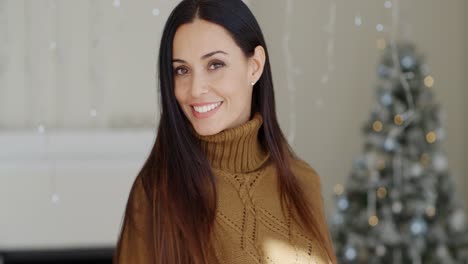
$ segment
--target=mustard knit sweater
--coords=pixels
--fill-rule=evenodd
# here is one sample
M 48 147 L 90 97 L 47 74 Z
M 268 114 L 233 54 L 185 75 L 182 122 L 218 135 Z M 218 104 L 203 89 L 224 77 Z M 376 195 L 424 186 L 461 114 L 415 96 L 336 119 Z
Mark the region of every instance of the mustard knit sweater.
M 280 197 L 277 186 L 278 182 L 275 167 L 269 156 L 260 143 L 257 136 L 263 120 L 259 113 L 255 113 L 252 119 L 237 127 L 225 130 L 215 135 L 204 136 L 196 135 L 201 141 L 202 149 L 210 162 L 216 181 L 218 196 L 218 208 L 212 236 L 216 254 L 221 263 L 230 264 L 273 263 L 281 264 L 298 263 L 328 264 L 332 263 L 320 243 L 304 230 L 288 215 L 284 215 L 281 210 Z M 328 230 L 324 215 L 320 179 L 315 170 L 302 160 L 291 159 L 291 168 L 301 184 L 312 207 L 313 213 L 318 215 L 321 222 L 319 229 Z M 142 233 L 124 231 L 122 235 L 119 263 L 139 264 L 152 263 L 148 233 L 140 229 Z M 137 178 L 132 189 L 135 196 L 134 229 L 123 230 L 138 230 L 138 221 L 148 221 L 151 211 L 150 204 L 145 195 L 141 180 Z

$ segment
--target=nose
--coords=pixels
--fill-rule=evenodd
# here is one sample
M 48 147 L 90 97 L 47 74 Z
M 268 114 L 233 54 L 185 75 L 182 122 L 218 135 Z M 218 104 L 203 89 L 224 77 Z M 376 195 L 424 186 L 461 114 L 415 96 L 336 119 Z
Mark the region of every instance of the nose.
M 203 94 L 207 92 L 208 92 L 209 88 L 208 87 L 208 82 L 207 82 L 205 77 L 200 74 L 194 74 L 193 77 L 191 89 L 191 93 L 192 97 L 198 97 Z

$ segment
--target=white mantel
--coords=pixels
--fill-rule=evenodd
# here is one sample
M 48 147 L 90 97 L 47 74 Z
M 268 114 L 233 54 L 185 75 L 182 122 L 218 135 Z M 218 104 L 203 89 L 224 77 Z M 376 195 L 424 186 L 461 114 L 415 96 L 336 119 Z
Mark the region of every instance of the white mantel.
M 102 246 L 113 246 L 119 230 L 126 201 L 131 184 L 149 153 L 155 138 L 155 132 L 150 130 L 128 130 L 115 131 L 58 131 L 42 133 L 23 131 L 0 132 L 0 250 L 11 249 L 33 249 Z M 52 189 L 51 176 L 55 173 L 56 189 L 60 199 L 57 205 L 51 201 Z

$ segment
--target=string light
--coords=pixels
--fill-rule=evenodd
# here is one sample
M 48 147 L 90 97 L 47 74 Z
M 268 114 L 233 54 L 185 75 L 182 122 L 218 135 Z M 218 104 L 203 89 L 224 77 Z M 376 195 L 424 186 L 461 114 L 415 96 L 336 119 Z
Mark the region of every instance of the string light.
M 401 213 L 401 212 L 403 208 L 402 203 L 398 201 L 399 202 L 394 202 L 392 205 L 392 211 L 397 214 Z
M 426 141 L 431 144 L 435 142 L 437 138 L 436 133 L 433 131 L 431 131 L 427 133 L 426 136 Z
M 378 219 L 376 215 L 377 205 L 377 199 L 375 191 L 373 191 L 369 189 L 367 193 L 367 204 L 368 206 L 367 211 L 367 215 L 371 216 L 368 221 L 371 226 L 373 226 L 377 225 L 378 221 Z M 370 185 L 372 186 L 376 184 L 378 182 L 379 172 L 375 170 L 371 170 L 370 173 Z
M 384 187 L 379 187 L 377 191 L 377 196 L 382 199 L 383 198 L 385 198 L 387 194 L 387 189 Z
M 335 30 L 336 20 L 336 5 L 335 1 L 331 1 L 330 3 L 329 10 L 329 19 L 328 24 L 324 26 L 325 31 L 329 34 L 327 45 L 327 71 L 324 75 L 323 73 L 321 80 L 322 84 L 328 84 L 331 73 L 334 71 L 334 61 L 335 39 L 335 34 L 336 28 Z
M 289 43 L 290 41 L 290 35 L 289 31 L 290 25 L 290 20 L 289 18 L 293 16 L 293 0 L 287 0 L 286 5 L 285 28 L 286 33 L 283 39 L 283 46 L 287 72 L 286 77 L 287 81 L 287 85 L 289 92 L 289 103 L 290 107 L 289 116 L 289 125 L 288 142 L 293 145 L 296 133 L 296 109 L 294 108 L 296 105 L 296 99 L 295 95 L 296 91 L 294 82 L 294 78 L 291 76 L 294 71 L 293 68 L 295 65 L 290 47 Z
M 376 132 L 380 132 L 382 130 L 383 126 L 382 122 L 377 120 L 376 122 L 375 120 L 372 126 L 373 130 Z
M 424 85 L 429 88 L 433 87 L 434 83 L 434 78 L 431 76 L 429 75 L 425 77 L 424 80 Z
M 368 223 L 370 223 L 368 224 L 374 227 L 379 223 L 379 219 L 376 215 L 372 215 L 374 216 L 369 217 Z
M 334 190 L 335 194 L 339 196 L 339 195 L 343 194 L 344 190 L 344 189 L 343 185 L 339 184 L 337 184 L 334 186 Z
M 91 120 L 91 124 L 95 127 L 98 123 L 99 119 L 98 119 L 104 99 L 105 95 L 105 86 L 102 82 L 102 69 L 106 68 L 105 60 L 100 49 L 102 48 L 100 44 L 103 43 L 102 47 L 106 44 L 102 42 L 107 39 L 103 32 L 100 32 L 96 26 L 102 23 L 102 14 L 98 12 L 99 8 L 97 1 L 91 1 L 89 8 L 89 18 L 91 27 L 89 28 L 88 39 L 90 39 L 88 57 L 89 79 L 88 93 L 89 95 L 89 108 L 87 113 Z M 114 6 L 119 7 L 121 4 L 120 0 L 114 0 Z
M 414 105 L 413 97 L 411 93 L 409 85 L 405 77 L 403 76 L 401 66 L 400 68 L 399 56 L 397 48 L 396 40 L 398 35 L 400 18 L 399 15 L 399 0 L 394 0 L 394 8 L 392 8 L 392 30 L 390 35 L 391 39 L 390 41 L 392 56 L 392 60 L 397 72 L 399 76 L 399 79 L 403 87 L 406 97 L 409 108 L 408 112 L 411 112 L 415 108 Z
M 48 134 L 46 128 L 44 124 L 39 124 L 38 127 L 38 133 L 41 137 L 43 149 L 42 148 L 42 153 L 44 153 L 44 158 L 48 167 L 49 174 L 50 176 L 49 181 L 50 179 L 51 198 L 51 202 L 56 205 L 60 202 L 60 198 L 56 190 L 56 168 L 55 161 L 50 158 L 49 151 L 49 139 Z
M 381 24 L 377 24 L 376 27 L 377 31 L 382 32 L 384 30 L 384 26 Z
M 160 14 L 160 10 L 158 8 L 154 8 L 152 11 L 153 16 L 159 16 Z
M 401 116 L 403 115 L 397 114 L 394 118 L 394 123 L 398 125 L 402 125 L 404 120 L 405 119 Z
M 351 260 L 351 261 L 355 259 L 356 259 L 357 255 L 357 253 L 356 249 L 352 247 L 348 247 L 345 251 L 345 255 L 346 259 Z
M 56 176 L 56 162 L 54 158 L 50 157 L 49 145 L 49 135 L 44 125 L 40 125 L 43 127 L 43 132 L 39 134 L 41 134 L 44 146 L 43 151 L 47 165 L 50 183 L 50 202 L 55 205 L 58 205 L 60 201 L 60 197 L 57 192 L 56 183 L 57 174 Z M 55 0 L 50 2 L 50 22 L 52 26 L 51 32 L 53 32 L 52 40 L 49 44 L 49 49 L 55 54 L 52 54 L 56 56 L 54 62 L 54 69 L 57 76 L 61 75 L 60 69 L 62 69 L 58 63 L 63 63 L 63 57 L 59 46 L 56 40 L 58 35 L 59 15 L 59 11 L 57 7 L 57 0 Z M 55 123 L 57 126 L 62 120 L 60 114 L 64 112 L 63 109 L 63 100 L 60 99 L 64 97 L 62 93 L 67 92 L 62 89 L 58 89 L 58 87 L 62 87 L 62 83 L 59 83 L 59 79 L 56 79 L 55 86 L 55 92 L 57 95 L 55 98 L 56 102 L 55 102 L 58 112 Z
M 362 17 L 360 15 L 356 15 L 354 19 L 354 21 L 355 25 L 359 27 L 360 26 L 362 25 L 363 21 L 362 22 Z

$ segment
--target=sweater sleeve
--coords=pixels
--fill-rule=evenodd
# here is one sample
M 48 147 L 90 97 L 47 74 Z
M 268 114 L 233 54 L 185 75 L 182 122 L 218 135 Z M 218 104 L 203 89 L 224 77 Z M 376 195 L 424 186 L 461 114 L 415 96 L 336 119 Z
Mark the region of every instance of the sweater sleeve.
M 114 264 L 145 264 L 154 262 L 154 252 L 152 247 L 153 243 L 152 237 L 151 218 L 152 213 L 150 200 L 146 194 L 141 178 L 137 177 L 132 186 L 127 203 L 123 222 L 113 259 Z

